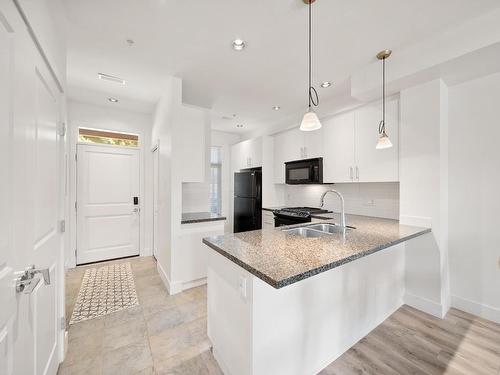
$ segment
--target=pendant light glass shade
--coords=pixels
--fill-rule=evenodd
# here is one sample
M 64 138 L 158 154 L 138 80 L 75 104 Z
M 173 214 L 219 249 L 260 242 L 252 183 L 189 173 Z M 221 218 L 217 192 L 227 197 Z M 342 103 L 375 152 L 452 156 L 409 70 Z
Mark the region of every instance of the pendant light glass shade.
M 391 148 L 393 145 L 386 133 L 385 132 L 380 135 L 378 142 L 376 146 L 376 149 L 384 149 Z
M 300 126 L 300 130 L 303 131 L 312 131 L 320 129 L 322 125 L 321 124 L 318 117 L 315 112 L 311 109 L 309 109 L 304 115 Z

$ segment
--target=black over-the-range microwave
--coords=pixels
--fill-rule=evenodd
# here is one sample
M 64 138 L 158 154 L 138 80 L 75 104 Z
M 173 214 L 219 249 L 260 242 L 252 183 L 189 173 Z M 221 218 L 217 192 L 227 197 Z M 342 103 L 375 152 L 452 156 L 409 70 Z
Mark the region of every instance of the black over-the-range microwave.
M 285 163 L 285 180 L 286 184 L 323 184 L 323 158 L 311 158 L 313 159 L 308 159 L 286 162 Z

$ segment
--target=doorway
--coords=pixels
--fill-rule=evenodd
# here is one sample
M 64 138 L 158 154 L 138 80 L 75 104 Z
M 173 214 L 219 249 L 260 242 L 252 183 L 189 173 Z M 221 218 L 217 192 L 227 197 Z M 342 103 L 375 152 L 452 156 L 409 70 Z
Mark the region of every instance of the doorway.
M 159 229 L 158 221 L 159 219 L 158 214 L 159 210 L 158 205 L 159 176 L 159 143 L 152 148 L 153 168 L 153 255 L 155 259 L 157 259 L 158 245 L 158 238 L 159 234 L 158 227 Z
M 77 242 L 76 261 L 77 265 L 137 255 L 140 253 L 140 196 L 140 157 L 138 148 L 118 146 L 87 144 L 77 144 Z

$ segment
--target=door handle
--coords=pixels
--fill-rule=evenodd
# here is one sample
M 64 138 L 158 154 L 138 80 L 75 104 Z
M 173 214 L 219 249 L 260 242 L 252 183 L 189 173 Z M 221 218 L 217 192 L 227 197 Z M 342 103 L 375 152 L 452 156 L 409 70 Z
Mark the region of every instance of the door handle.
M 353 168 L 351 165 L 349 168 L 349 176 L 352 181 L 353 179 Z
M 356 166 L 356 178 L 359 182 L 359 168 L 360 167 Z
M 23 271 L 14 273 L 18 277 L 16 280 L 16 292 L 21 293 L 30 294 L 38 284 L 40 280 L 40 275 L 43 279 L 45 285 L 50 285 L 50 273 L 48 268 L 42 269 L 36 269 L 34 265 L 31 265 Z

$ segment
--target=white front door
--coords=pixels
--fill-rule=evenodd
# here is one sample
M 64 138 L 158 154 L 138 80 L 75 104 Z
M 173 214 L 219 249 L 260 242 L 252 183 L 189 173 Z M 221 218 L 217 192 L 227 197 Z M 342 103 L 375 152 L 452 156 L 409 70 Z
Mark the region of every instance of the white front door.
M 136 255 L 139 255 L 139 232 L 140 228 L 139 199 L 140 180 L 139 161 L 139 150 L 135 148 L 121 147 L 102 145 L 78 144 L 77 149 L 77 264 L 81 264 Z M 134 205 L 134 197 L 138 199 Z
M 1 1 L 0 6 L 0 191 L 0 293 L 0 374 L 38 375 L 55 374 L 60 360 L 59 354 L 62 311 L 58 307 L 64 281 L 59 278 L 63 262 L 62 247 L 62 237 L 58 225 L 62 209 L 61 170 L 60 166 L 62 138 L 58 134 L 61 117 L 60 105 L 62 93 L 27 31 L 24 23 L 13 2 Z M 33 269 L 25 273 L 27 279 L 23 287 L 16 291 L 16 277 L 20 276 L 27 267 L 33 265 Z

